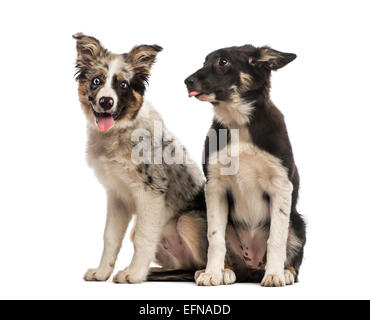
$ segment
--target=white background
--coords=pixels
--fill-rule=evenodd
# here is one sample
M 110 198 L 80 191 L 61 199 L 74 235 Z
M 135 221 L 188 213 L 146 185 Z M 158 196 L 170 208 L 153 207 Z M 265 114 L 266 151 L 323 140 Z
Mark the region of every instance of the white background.
M 235 299 L 370 298 L 369 255 L 369 135 L 370 107 L 368 98 L 370 59 L 368 1 L 148 1 L 14 1 L 1 3 L 0 98 L 1 111 L 0 134 L 0 298 L 199 299 Z M 200 164 L 204 138 L 212 117 L 212 106 L 188 98 L 183 80 L 202 65 L 205 55 L 211 51 L 226 46 L 247 44 L 269 45 L 278 50 L 297 53 L 298 57 L 293 63 L 273 74 L 272 99 L 285 115 L 302 183 L 299 211 L 305 216 L 308 223 L 308 241 L 299 284 L 283 288 L 264 288 L 250 283 L 216 288 L 200 288 L 190 283 L 148 283 L 140 285 L 118 285 L 111 283 L 86 283 L 81 279 L 87 268 L 97 266 L 100 258 L 105 217 L 105 193 L 85 162 L 86 123 L 77 99 L 77 84 L 74 80 L 75 41 L 71 35 L 80 31 L 96 37 L 111 51 L 125 53 L 135 44 L 160 44 L 164 49 L 152 71 L 147 97 L 163 116 L 167 125 L 185 144 L 193 157 Z M 122 269 L 129 263 L 133 248 L 126 239 L 116 268 Z

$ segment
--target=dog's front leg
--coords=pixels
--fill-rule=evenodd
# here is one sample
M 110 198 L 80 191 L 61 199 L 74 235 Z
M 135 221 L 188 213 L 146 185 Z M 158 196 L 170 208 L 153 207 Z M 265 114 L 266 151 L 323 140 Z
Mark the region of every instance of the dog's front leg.
M 287 243 L 289 227 L 292 194 L 293 186 L 287 178 L 274 178 L 269 189 L 270 201 L 270 212 L 271 218 L 269 238 L 267 244 L 267 258 L 265 275 L 261 283 L 262 286 L 272 287 L 273 286 L 285 286 L 286 284 L 284 268 L 286 257 Z
M 158 244 L 164 227 L 170 217 L 170 211 L 165 205 L 164 196 L 154 195 L 149 191 L 146 192 L 139 192 L 137 204 L 137 217 L 134 241 L 134 255 L 131 263 L 129 267 L 117 273 L 114 278 L 114 282 L 119 283 L 140 283 L 146 280 L 150 264 L 154 260 Z
M 195 276 L 197 285 L 202 286 L 215 286 L 235 283 L 236 279 L 234 272 L 229 269 L 225 269 L 226 243 L 225 236 L 228 219 L 228 203 L 225 189 L 220 187 L 218 183 L 208 182 L 205 188 L 207 208 L 208 230 L 208 239 L 209 243 L 208 254 L 208 260 L 206 270 L 197 272 Z
M 104 235 L 104 248 L 99 267 L 95 269 L 89 269 L 83 278 L 87 281 L 105 281 L 109 278 L 113 271 L 116 260 L 121 247 L 123 238 L 126 232 L 127 228 L 132 216 L 131 212 L 128 212 L 125 206 L 117 196 L 108 192 L 108 204 L 106 224 Z

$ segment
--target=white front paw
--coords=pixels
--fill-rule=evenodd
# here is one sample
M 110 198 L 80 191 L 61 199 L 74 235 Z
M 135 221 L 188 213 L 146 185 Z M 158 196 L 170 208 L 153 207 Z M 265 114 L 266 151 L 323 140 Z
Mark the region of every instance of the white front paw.
M 204 270 L 197 271 L 195 275 L 196 284 L 199 286 L 213 286 L 228 285 L 232 284 L 236 282 L 236 276 L 233 270 L 229 269 L 225 269 L 218 272 L 207 272 Z
M 134 272 L 127 268 L 127 269 L 120 271 L 114 276 L 113 280 L 115 283 L 128 284 L 136 284 L 141 283 L 146 280 L 146 273 L 142 272 L 137 272 L 139 271 Z
M 85 281 L 104 281 L 108 280 L 112 273 L 113 269 L 111 268 L 99 268 L 95 269 L 90 269 L 85 273 L 84 278 Z
M 276 271 L 278 272 L 270 272 L 266 271 L 265 275 L 261 283 L 262 286 L 267 287 L 281 287 L 286 285 L 284 270 L 280 271 L 282 272 Z

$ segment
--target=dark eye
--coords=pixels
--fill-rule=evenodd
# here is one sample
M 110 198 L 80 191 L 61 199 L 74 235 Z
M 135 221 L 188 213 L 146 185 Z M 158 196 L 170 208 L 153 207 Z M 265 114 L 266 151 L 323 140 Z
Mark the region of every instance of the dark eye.
M 97 86 L 101 84 L 101 80 L 97 77 L 95 77 L 92 82 L 93 82 L 93 84 Z
M 219 63 L 220 66 L 224 66 L 228 64 L 230 62 L 225 58 L 220 58 Z
M 126 89 L 128 87 L 128 83 L 126 81 L 122 81 L 120 84 L 120 86 L 122 89 Z

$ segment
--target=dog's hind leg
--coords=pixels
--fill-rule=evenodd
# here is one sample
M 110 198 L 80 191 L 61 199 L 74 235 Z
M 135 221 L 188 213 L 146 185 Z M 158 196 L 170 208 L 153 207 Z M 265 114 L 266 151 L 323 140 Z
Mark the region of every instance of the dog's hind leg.
M 161 241 L 157 249 L 156 262 L 163 268 L 153 268 L 149 270 L 148 281 L 194 281 L 194 274 L 196 270 L 205 267 L 206 263 L 207 245 L 207 231 L 206 216 L 204 212 L 198 211 L 190 211 L 181 214 L 179 218 L 171 220 L 166 226 L 162 234 Z
M 298 214 L 296 210 L 293 210 L 291 216 L 291 221 L 289 231 L 287 246 L 287 259 L 285 263 L 285 276 L 286 284 L 292 284 L 298 281 L 298 277 L 299 271 L 303 258 L 304 250 L 304 246 L 306 241 L 305 224 L 303 218 Z
M 201 275 L 205 272 L 204 268 L 207 262 L 207 250 L 208 246 L 207 233 L 207 223 L 205 217 L 205 213 L 194 211 L 187 214 L 182 215 L 179 219 L 177 227 L 179 233 L 183 240 L 185 241 L 192 253 L 192 256 L 194 260 L 194 264 L 197 270 L 193 276 L 193 280 L 197 281 Z M 226 265 L 225 269 L 223 271 L 223 279 L 222 284 L 230 284 L 236 281 L 235 275 L 232 269 Z
M 205 213 L 198 211 L 192 211 L 182 214 L 179 218 L 177 224 L 177 231 L 182 240 L 184 241 L 188 249 L 190 250 L 192 258 L 192 265 L 197 269 L 205 267 L 207 260 L 207 250 L 208 246 L 207 233 L 207 225 Z
M 156 258 L 156 263 L 167 270 L 193 270 L 194 273 L 197 269 L 205 267 L 206 261 L 207 245 L 206 231 L 207 227 L 206 226 L 205 213 L 203 214 L 197 211 L 191 211 L 186 213 L 181 214 L 179 218 L 171 220 L 166 226 L 163 231 L 160 242 L 157 249 Z
M 123 202 L 115 195 L 108 193 L 108 206 L 106 224 L 104 235 L 104 248 L 99 267 L 95 269 L 89 269 L 83 278 L 87 281 L 105 281 L 109 278 L 113 271 L 116 260 L 121 247 L 123 238 L 125 234 L 132 215 L 125 206 Z

